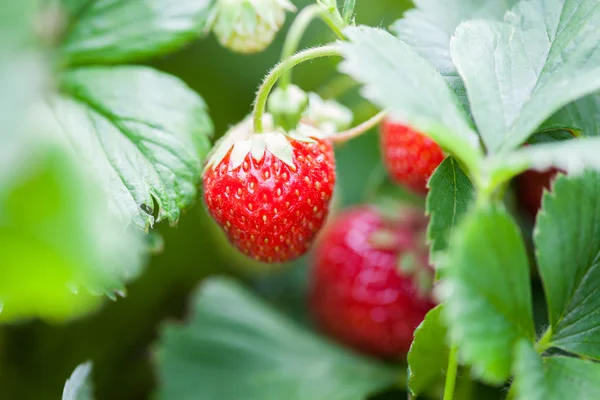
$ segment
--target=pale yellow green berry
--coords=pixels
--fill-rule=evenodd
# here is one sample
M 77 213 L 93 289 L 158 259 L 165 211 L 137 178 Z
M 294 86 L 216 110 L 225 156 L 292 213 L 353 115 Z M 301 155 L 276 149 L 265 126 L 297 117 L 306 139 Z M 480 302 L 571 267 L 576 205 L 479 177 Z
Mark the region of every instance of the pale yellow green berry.
M 209 22 L 210 27 L 219 41 L 223 46 L 240 53 L 257 53 L 268 47 L 285 21 L 285 12 L 290 11 L 295 11 L 295 7 L 287 0 L 218 0 L 211 11 Z

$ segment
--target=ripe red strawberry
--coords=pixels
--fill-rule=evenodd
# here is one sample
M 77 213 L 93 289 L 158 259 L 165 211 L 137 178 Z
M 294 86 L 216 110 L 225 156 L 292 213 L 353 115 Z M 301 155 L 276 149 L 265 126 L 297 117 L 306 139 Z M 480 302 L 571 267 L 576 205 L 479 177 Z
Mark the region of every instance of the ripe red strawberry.
M 423 194 L 427 193 L 426 185 L 433 172 L 444 159 L 444 155 L 440 147 L 433 140 L 405 125 L 386 120 L 382 123 L 381 134 L 381 145 L 384 162 L 389 173 L 396 183 L 406 186 L 416 192 Z
M 433 272 L 427 261 L 427 250 L 424 244 L 425 220 L 421 212 L 419 221 L 414 218 L 414 211 L 404 211 L 397 220 L 386 219 L 376 208 L 367 206 L 346 211 L 329 224 L 316 245 L 311 280 L 310 305 L 311 312 L 318 326 L 329 335 L 364 353 L 386 358 L 397 359 L 405 357 L 410 347 L 415 329 L 434 305 L 429 290 L 433 281 Z
M 517 177 L 517 194 L 519 202 L 532 216 L 535 216 L 540 208 L 544 189 L 550 190 L 551 185 L 559 170 L 553 168 L 544 172 L 540 172 L 535 170 L 529 170 Z
M 247 256 L 263 262 L 274 263 L 291 261 L 307 251 L 326 219 L 335 181 L 335 164 L 332 146 L 328 141 L 313 137 L 288 136 L 278 132 L 253 134 L 247 120 L 231 130 L 217 146 L 204 172 L 203 179 L 205 202 L 212 217 L 224 231 L 231 243 Z

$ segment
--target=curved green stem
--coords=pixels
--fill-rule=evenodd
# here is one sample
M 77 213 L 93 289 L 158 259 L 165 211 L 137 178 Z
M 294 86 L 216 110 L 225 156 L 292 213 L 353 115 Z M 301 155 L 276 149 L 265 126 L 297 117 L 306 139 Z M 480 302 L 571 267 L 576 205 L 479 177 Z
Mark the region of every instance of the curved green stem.
M 303 62 L 322 57 L 342 56 L 340 49 L 334 45 L 328 45 L 320 47 L 308 49 L 300 52 L 276 65 L 266 77 L 263 82 L 258 91 L 254 105 L 253 114 L 254 129 L 255 133 L 263 133 L 263 125 L 262 120 L 265 110 L 268 97 L 271 90 L 277 81 L 286 71 Z
M 285 60 L 293 55 L 299 47 L 300 41 L 308 26 L 316 17 L 320 17 L 330 28 L 338 38 L 343 39 L 344 37 L 340 28 L 333 20 L 323 7 L 317 4 L 313 4 L 304 8 L 295 19 L 288 32 L 284 43 L 281 56 L 281 60 Z M 284 90 L 291 82 L 292 70 L 290 69 L 283 74 L 279 82 L 279 86 Z
M 328 137 L 329 140 L 334 143 L 341 143 L 345 142 L 362 134 L 368 131 L 372 128 L 379 124 L 387 115 L 387 111 L 383 110 L 377 114 L 366 121 L 360 124 L 355 127 L 345 131 L 337 133 Z
M 453 345 L 450 351 L 447 369 L 443 400 L 452 400 L 454 395 L 458 365 L 458 347 Z

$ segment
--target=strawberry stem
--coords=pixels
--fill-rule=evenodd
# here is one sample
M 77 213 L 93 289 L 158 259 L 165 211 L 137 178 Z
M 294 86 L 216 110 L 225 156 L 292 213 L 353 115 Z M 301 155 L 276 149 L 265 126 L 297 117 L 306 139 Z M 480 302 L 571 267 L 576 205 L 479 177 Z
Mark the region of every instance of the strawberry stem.
M 344 36 L 340 28 L 323 7 L 317 4 L 313 4 L 304 8 L 295 19 L 288 32 L 284 43 L 281 56 L 281 60 L 285 60 L 292 56 L 298 49 L 300 41 L 308 26 L 314 19 L 318 17 L 322 19 L 339 39 L 344 39 Z M 279 86 L 283 89 L 288 87 L 292 80 L 292 69 L 288 69 L 283 74 L 279 82 Z
M 548 348 L 552 347 L 552 338 L 553 332 L 550 326 L 548 328 L 542 336 L 535 345 L 535 349 L 540 355 L 545 352 Z
M 452 400 L 454 395 L 456 379 L 458 367 L 458 346 L 452 346 L 450 351 L 447 369 L 443 400 Z
M 334 143 L 343 143 L 358 136 L 359 136 L 368 131 L 380 123 L 387 115 L 387 111 L 383 110 L 377 114 L 366 121 L 360 124 L 355 127 L 345 131 L 337 133 L 328 137 L 328 139 Z
M 516 390 L 515 388 L 514 381 L 513 383 L 510 387 L 509 391 L 507 395 L 506 400 L 513 400 L 515 397 Z
M 265 110 L 268 97 L 271 90 L 277 81 L 286 71 L 303 62 L 322 57 L 342 56 L 341 51 L 336 45 L 328 45 L 309 49 L 299 52 L 276 65 L 266 77 L 260 87 L 258 91 L 253 110 L 254 128 L 255 133 L 262 133 L 264 129 L 262 120 Z

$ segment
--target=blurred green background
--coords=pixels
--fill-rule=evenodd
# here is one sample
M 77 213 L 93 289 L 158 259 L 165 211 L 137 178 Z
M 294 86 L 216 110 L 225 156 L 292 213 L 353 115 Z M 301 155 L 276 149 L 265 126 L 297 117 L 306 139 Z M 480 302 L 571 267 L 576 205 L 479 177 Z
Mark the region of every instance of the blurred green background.
M 252 266 L 233 256 L 219 232 L 208 218 L 200 200 L 183 214 L 177 227 L 160 224 L 155 229 L 164 238 L 164 250 L 152 258 L 144 273 L 128 287 L 127 297 L 116 302 L 108 302 L 96 313 L 70 323 L 53 325 L 38 321 L 10 325 L 0 328 L 0 399 L 59 399 L 64 382 L 76 365 L 90 359 L 94 364 L 93 377 L 97 399 L 140 399 L 150 397 L 155 385 L 153 366 L 153 344 L 162 321 L 184 318 L 189 294 L 203 278 L 211 274 L 236 274 L 293 317 L 303 321 L 303 284 L 305 276 L 306 258 L 285 269 L 258 277 L 248 271 Z M 266 52 L 250 56 L 235 54 L 219 46 L 212 36 L 200 40 L 173 54 L 149 63 L 155 67 L 180 77 L 203 96 L 209 107 L 218 135 L 249 113 L 255 92 L 265 73 L 278 61 L 285 32 L 291 19 Z M 381 170 L 376 133 L 372 132 L 338 148 L 337 157 L 339 180 L 338 201 L 342 207 L 362 202 L 368 192 L 368 182 L 376 178 Z M 385 27 L 400 16 L 411 3 L 405 0 L 357 0 L 357 23 Z M 336 77 L 335 60 L 319 60 L 299 66 L 294 73 L 294 82 L 304 89 L 316 91 L 325 87 Z M 302 43 L 302 48 L 333 40 L 321 22 L 314 22 Z M 341 101 L 355 110 L 358 120 L 367 117 L 373 111 L 352 90 Z M 293 1 L 299 9 L 311 1 Z

